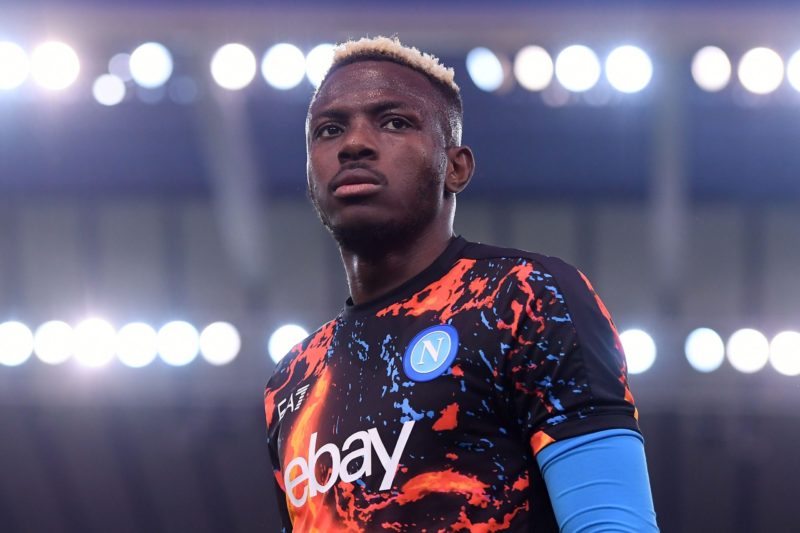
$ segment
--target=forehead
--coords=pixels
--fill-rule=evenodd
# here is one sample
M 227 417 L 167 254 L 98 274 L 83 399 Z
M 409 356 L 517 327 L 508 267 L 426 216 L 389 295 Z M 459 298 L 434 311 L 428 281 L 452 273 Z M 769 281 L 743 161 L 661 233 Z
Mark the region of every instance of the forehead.
M 357 106 L 380 100 L 388 100 L 405 102 L 424 111 L 439 104 L 438 92 L 426 76 L 410 68 L 390 61 L 365 60 L 352 63 L 339 68 L 330 74 L 314 100 L 310 110 L 312 116 L 319 111 L 330 108 Z

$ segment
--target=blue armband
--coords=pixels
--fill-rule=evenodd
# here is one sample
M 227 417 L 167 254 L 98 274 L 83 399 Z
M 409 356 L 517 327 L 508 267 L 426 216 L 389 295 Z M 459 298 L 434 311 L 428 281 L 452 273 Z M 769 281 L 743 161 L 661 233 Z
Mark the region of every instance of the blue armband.
M 566 533 L 613 532 L 638 533 L 658 531 L 649 482 L 642 436 L 633 431 L 625 429 L 611 429 L 592 433 L 556 442 L 544 448 L 537 456 L 537 461 L 544 477 L 554 512 L 561 531 Z

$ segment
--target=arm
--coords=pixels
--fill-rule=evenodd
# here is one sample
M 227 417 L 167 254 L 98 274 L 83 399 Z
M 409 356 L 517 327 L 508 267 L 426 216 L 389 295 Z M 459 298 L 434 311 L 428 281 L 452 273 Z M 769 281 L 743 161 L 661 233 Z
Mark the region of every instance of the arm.
M 286 494 L 283 486 L 282 477 L 281 464 L 277 458 L 277 454 L 273 447 L 271 439 L 268 445 L 270 458 L 274 469 L 273 488 L 275 493 L 281 528 L 281 533 L 288 533 L 294 530 L 291 521 L 288 511 L 288 507 L 286 501 Z
M 609 532 L 640 533 L 658 531 L 650 489 L 642 438 L 634 431 L 622 429 L 611 429 L 574 437 L 549 445 L 538 454 L 537 460 L 544 477 L 559 527 L 565 533 Z

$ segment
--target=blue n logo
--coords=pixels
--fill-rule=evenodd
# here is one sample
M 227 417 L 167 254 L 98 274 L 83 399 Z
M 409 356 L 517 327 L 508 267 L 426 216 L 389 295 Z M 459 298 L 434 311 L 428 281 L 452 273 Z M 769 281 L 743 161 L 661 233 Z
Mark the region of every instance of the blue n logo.
M 440 325 L 427 328 L 415 336 L 409 345 L 404 356 L 403 365 L 406 375 L 414 381 L 428 381 L 437 377 L 446 371 L 454 359 L 458 348 L 458 335 L 456 329 L 449 325 Z

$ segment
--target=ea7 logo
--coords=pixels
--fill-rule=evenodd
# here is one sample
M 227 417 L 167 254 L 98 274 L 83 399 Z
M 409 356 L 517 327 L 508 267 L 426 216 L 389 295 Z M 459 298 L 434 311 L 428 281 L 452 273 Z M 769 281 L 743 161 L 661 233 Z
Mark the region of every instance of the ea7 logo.
M 415 422 L 411 420 L 404 423 L 391 453 L 387 449 L 376 427 L 355 432 L 344 441 L 340 450 L 336 444 L 329 443 L 317 448 L 317 432 L 310 435 L 307 457 L 300 456 L 292 459 L 284 468 L 284 484 L 287 497 L 295 507 L 302 507 L 309 498 L 328 491 L 340 480 L 344 482 L 351 483 L 361 478 L 371 476 L 373 472 L 373 450 L 377 456 L 384 471 L 379 490 L 384 491 L 391 488 L 405 447 Z M 331 467 L 327 480 L 320 482 L 317 478 L 317 463 L 323 455 L 329 455 Z M 301 491 L 298 496 L 296 489 Z
M 294 412 L 299 409 L 302 404 L 310 385 L 305 385 L 298 388 L 287 398 L 285 398 L 279 402 L 278 407 L 279 420 L 283 420 L 282 419 L 287 410 L 288 411 Z

